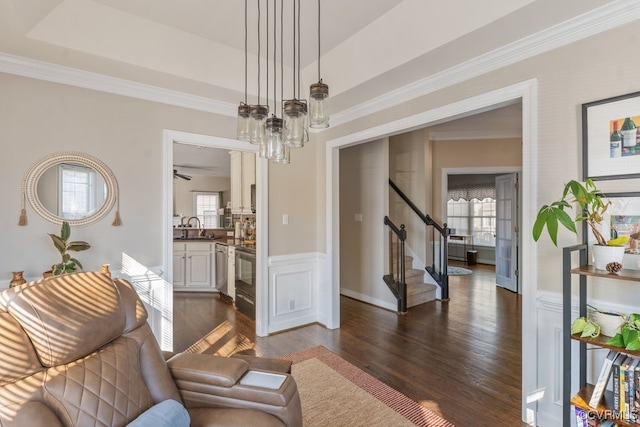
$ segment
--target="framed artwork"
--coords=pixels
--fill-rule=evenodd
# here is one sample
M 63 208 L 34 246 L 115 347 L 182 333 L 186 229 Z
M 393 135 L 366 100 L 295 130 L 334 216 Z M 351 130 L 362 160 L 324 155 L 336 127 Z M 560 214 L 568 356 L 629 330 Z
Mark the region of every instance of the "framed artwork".
M 630 238 L 625 247 L 625 252 L 623 260 L 623 268 L 630 269 L 640 269 L 640 192 L 629 192 L 627 193 L 618 193 L 602 195 L 604 202 L 611 201 L 611 206 L 609 206 L 601 224 L 600 230 L 606 240 L 626 235 Z M 589 245 L 596 243 L 595 239 L 590 230 L 585 230 L 588 234 L 588 241 Z
M 640 178 L 640 91 L 629 94 L 615 97 L 589 103 L 582 105 L 583 161 L 583 179 L 591 178 L 595 180 L 604 180 Z

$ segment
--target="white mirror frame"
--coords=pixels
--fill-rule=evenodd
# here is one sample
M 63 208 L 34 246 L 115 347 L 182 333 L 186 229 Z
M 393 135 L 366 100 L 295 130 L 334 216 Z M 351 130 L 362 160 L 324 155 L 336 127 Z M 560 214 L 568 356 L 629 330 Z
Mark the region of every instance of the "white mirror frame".
M 45 156 L 33 164 L 25 176 L 22 189 L 23 193 L 36 213 L 46 220 L 56 224 L 61 224 L 66 220 L 70 225 L 74 226 L 87 225 L 96 222 L 106 215 L 112 208 L 116 202 L 118 195 L 118 187 L 116 178 L 108 166 L 98 159 L 92 156 L 79 152 L 58 152 Z M 89 216 L 78 219 L 65 219 L 51 212 L 43 205 L 38 196 L 37 191 L 38 182 L 45 171 L 51 167 L 65 163 L 74 163 L 89 167 L 93 169 L 101 175 L 105 183 L 107 190 L 105 201 L 102 206 Z

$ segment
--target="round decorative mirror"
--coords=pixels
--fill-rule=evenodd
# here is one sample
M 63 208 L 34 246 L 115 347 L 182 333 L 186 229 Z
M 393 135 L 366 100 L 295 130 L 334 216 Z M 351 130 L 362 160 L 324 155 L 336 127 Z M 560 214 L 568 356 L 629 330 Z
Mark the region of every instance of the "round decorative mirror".
M 116 178 L 108 167 L 98 159 L 84 153 L 76 152 L 62 152 L 49 155 L 37 161 L 27 173 L 23 182 L 23 193 L 31 206 L 41 217 L 53 223 L 60 224 L 65 220 L 71 225 L 86 225 L 97 221 L 109 212 L 116 202 L 118 195 L 118 188 Z

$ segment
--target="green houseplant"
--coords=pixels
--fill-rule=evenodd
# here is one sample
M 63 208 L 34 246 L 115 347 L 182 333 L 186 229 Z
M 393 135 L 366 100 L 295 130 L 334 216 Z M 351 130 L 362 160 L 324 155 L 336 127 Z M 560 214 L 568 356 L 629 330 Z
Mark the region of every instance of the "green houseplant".
M 62 259 L 60 263 L 51 266 L 53 276 L 66 273 L 70 273 L 83 268 L 81 264 L 77 259 L 72 257 L 68 252 L 73 251 L 77 252 L 86 250 L 90 248 L 90 246 L 87 242 L 81 241 L 69 241 L 71 231 L 69 223 L 67 221 L 63 221 L 59 236 L 54 234 L 48 233 L 52 240 L 54 245 L 61 255 Z
M 607 240 L 598 229 L 611 202 L 603 200 L 598 189 L 591 179 L 587 179 L 585 183 L 572 180 L 565 184 L 562 197 L 549 205 L 542 206 L 537 215 L 533 228 L 533 239 L 538 241 L 545 227 L 553 243 L 557 246 L 557 236 L 559 225 L 563 226 L 574 233 L 577 233 L 576 223 L 583 221 L 588 225 L 597 242 L 594 246 L 594 252 L 598 252 L 603 247 L 615 247 L 614 251 L 613 260 L 620 264 L 624 251 L 624 247 L 628 240 L 628 236 L 623 236 L 613 239 Z M 571 209 L 574 202 L 579 210 L 573 219 L 564 209 Z M 603 265 L 598 259 L 600 253 L 596 253 L 596 268 L 604 269 L 607 262 Z

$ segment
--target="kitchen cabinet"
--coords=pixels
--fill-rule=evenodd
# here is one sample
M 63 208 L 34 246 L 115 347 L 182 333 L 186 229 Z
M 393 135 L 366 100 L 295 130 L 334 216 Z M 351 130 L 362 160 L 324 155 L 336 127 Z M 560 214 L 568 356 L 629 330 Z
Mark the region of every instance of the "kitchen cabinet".
M 174 288 L 182 290 L 195 290 L 202 291 L 213 290 L 215 287 L 215 264 L 214 260 L 215 254 L 215 245 L 209 242 L 176 242 L 174 245 L 173 268 L 173 282 Z
M 252 214 L 251 197 L 251 187 L 255 184 L 256 178 L 255 166 L 256 164 L 256 157 L 255 153 L 235 151 L 230 151 L 230 179 L 231 205 L 232 213 L 237 214 Z

